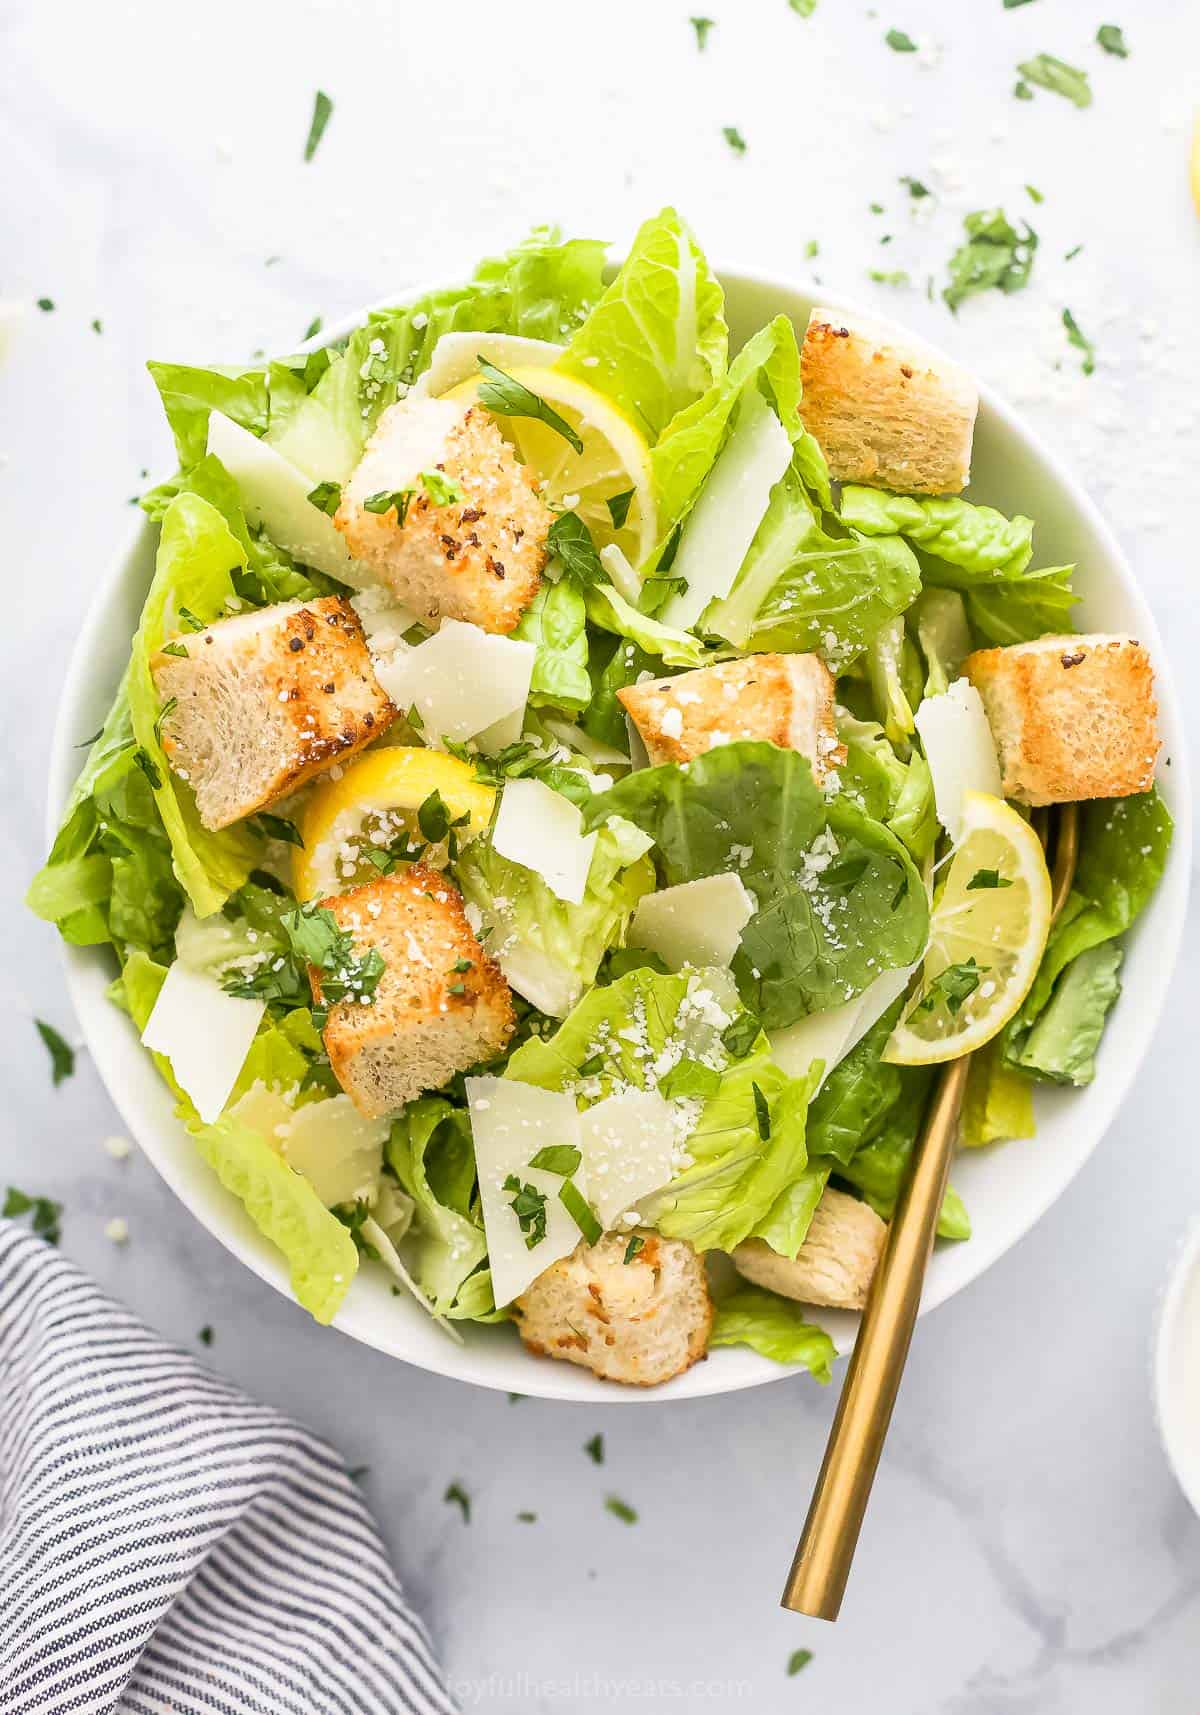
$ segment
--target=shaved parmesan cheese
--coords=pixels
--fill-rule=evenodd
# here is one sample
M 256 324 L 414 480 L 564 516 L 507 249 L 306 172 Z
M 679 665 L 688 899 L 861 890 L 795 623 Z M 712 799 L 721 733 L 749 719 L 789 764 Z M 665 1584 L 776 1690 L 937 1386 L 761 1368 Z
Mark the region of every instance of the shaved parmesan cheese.
M 463 1336 L 447 1319 L 435 1311 L 432 1303 L 406 1268 L 388 1234 L 373 1216 L 368 1216 L 362 1223 L 362 1237 L 375 1251 L 381 1264 L 401 1283 L 431 1317 L 457 1345 L 465 1344 Z
M 238 485 L 242 505 L 249 523 L 260 527 L 294 558 L 358 590 L 379 582 L 373 570 L 354 559 L 329 516 L 306 498 L 315 483 L 272 446 L 215 410 L 209 418 L 208 448 L 221 462 Z
M 377 679 L 393 703 L 404 711 L 416 705 L 430 743 L 442 737 L 458 744 L 494 727 L 497 722 L 515 719 L 517 738 L 530 686 L 536 650 L 535 644 L 488 633 L 476 625 L 447 618 L 435 634 L 415 647 L 375 661 Z
M 544 724 L 554 737 L 595 764 L 614 764 L 628 767 L 630 759 L 628 753 L 595 738 L 573 723 L 549 716 L 544 716 Z
M 629 924 L 628 943 L 655 951 L 671 969 L 678 969 L 685 964 L 728 966 L 736 952 L 742 931 L 754 913 L 754 904 L 738 875 L 721 874 L 674 886 L 642 897 Z
M 641 579 L 619 546 L 611 542 L 600 549 L 599 558 L 607 571 L 613 585 L 626 601 L 636 606 L 640 598 L 642 587 Z
M 568 903 L 578 904 L 583 902 L 597 834 L 582 835 L 582 816 L 578 807 L 543 783 L 532 779 L 511 779 L 504 785 L 492 838 L 493 847 L 500 854 L 540 875 L 554 894 Z
M 1002 797 L 1002 783 L 995 745 L 980 694 L 967 679 L 957 679 L 946 693 L 924 699 L 915 714 L 915 724 L 931 771 L 937 817 L 956 844 L 962 833 L 964 795 L 969 789 Z
M 582 996 L 582 983 L 574 970 L 515 933 L 509 933 L 505 939 L 503 925 L 495 925 L 488 946 L 510 987 L 542 1012 L 553 1018 L 565 1018 Z M 485 921 L 492 916 L 485 913 Z
M 479 356 L 507 371 L 520 366 L 552 366 L 563 353 L 562 345 L 536 339 L 500 333 L 477 333 L 453 331 L 442 334 L 435 345 L 428 368 L 418 380 L 409 396 L 440 395 L 462 382 L 479 376 Z
M 191 970 L 177 962 L 170 967 L 141 1037 L 144 1046 L 168 1058 L 175 1079 L 195 1107 L 201 1120 L 208 1125 L 219 1117 L 239 1075 L 266 1008 L 264 1001 L 236 998 L 226 993 L 214 978 Z
M 769 1039 L 772 1057 L 780 1068 L 791 1077 L 805 1077 L 814 1060 L 823 1060 L 824 1068 L 817 1086 L 818 1090 L 836 1065 L 852 1050 L 904 991 L 917 964 L 882 972 L 863 993 L 838 1007 L 812 1014 L 783 1029 L 770 1033 Z
M 231 1116 L 257 1132 L 309 1182 L 325 1206 L 372 1200 L 378 1187 L 389 1123 L 363 1117 L 345 1094 L 293 1108 L 279 1091 L 257 1082 L 231 1109 Z
M 509 1303 L 552 1263 L 574 1250 L 582 1235 L 558 1197 L 563 1177 L 528 1166 L 539 1149 L 556 1144 L 582 1148 L 579 1118 L 573 1097 L 502 1078 L 484 1077 L 465 1079 L 495 1304 L 499 1308 Z M 510 1174 L 545 1196 L 546 1235 L 530 1248 L 512 1207 L 513 1191 L 503 1186 Z M 582 1194 L 588 1196 L 585 1167 L 570 1176 Z
M 661 616 L 665 623 L 685 630 L 694 625 L 711 601 L 725 598 L 730 592 L 768 504 L 772 488 L 783 475 L 791 459 L 791 442 L 783 426 L 752 381 L 742 395 L 736 424 L 684 526 L 670 575 L 684 579 L 687 586 L 671 599 Z
M 417 622 L 416 616 L 406 607 L 397 601 L 390 591 L 381 587 L 360 592 L 351 598 L 351 605 L 359 617 L 371 656 L 381 659 L 406 651 L 404 636 Z
M 612 1228 L 639 1200 L 667 1184 L 673 1176 L 672 1156 L 676 1147 L 674 1116 L 670 1103 L 656 1093 L 630 1087 L 588 1108 L 579 1116 L 583 1156 L 589 1188 L 589 1200 L 604 1228 Z

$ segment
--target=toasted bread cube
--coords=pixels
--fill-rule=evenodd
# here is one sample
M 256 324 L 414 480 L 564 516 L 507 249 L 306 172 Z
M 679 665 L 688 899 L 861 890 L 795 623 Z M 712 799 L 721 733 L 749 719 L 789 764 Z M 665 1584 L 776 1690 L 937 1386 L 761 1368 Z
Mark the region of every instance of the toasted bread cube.
M 394 1111 L 423 1093 L 439 1088 L 455 1073 L 496 1057 L 516 1028 L 511 993 L 496 963 L 484 952 L 466 920 L 461 895 L 440 871 L 420 863 L 323 902 L 342 928 L 351 932 L 358 957 L 375 947 L 386 965 L 370 1004 L 351 997 L 331 1005 L 323 1036 L 333 1071 L 359 1112 L 372 1119 Z M 322 1002 L 321 972 L 309 969 L 315 1005 Z
M 517 457 L 486 410 L 468 402 L 410 397 L 384 411 L 344 491 L 334 521 L 355 557 L 374 568 L 396 596 L 428 624 L 447 617 L 473 623 L 491 633 L 510 633 L 539 589 L 552 516 L 538 494 L 535 475 Z M 438 472 L 457 483 L 464 497 L 446 505 L 437 505 L 421 482 L 422 472 Z M 370 511 L 365 503 L 374 496 L 412 491 L 403 522 L 395 505 L 382 513 Z
M 642 1231 L 643 1247 L 626 1263 L 630 1233 L 609 1233 L 592 1245 L 581 1242 L 571 1254 L 548 1267 L 512 1305 L 521 1337 L 529 1351 L 586 1367 L 602 1379 L 641 1386 L 659 1385 L 684 1371 L 705 1354 L 713 1314 L 703 1262 L 688 1241 L 663 1238 L 651 1231 Z
M 736 1268 L 748 1280 L 784 1297 L 815 1305 L 854 1310 L 863 1310 L 887 1232 L 887 1225 L 866 1203 L 839 1191 L 826 1188 L 814 1213 L 805 1239 L 794 1260 L 780 1255 L 760 1239 L 745 1240 L 731 1254 Z
M 168 641 L 173 653 L 156 652 L 150 664 L 157 691 L 172 707 L 162 723 L 163 745 L 171 770 L 192 787 L 203 826 L 215 831 L 260 810 L 340 760 L 345 760 L 378 736 L 397 714 L 375 676 L 359 619 L 350 603 L 337 596 L 312 601 L 275 605 L 220 620 L 202 631 L 178 633 Z
M 1142 793 L 1152 787 L 1159 742 L 1152 665 L 1147 650 L 1133 638 L 1120 635 L 1054 635 L 1026 643 L 978 651 L 967 657 L 962 669 L 981 695 L 1000 759 L 1004 796 L 1031 806 Z
M 802 398 L 799 414 L 819 443 L 834 478 L 916 494 L 960 493 L 969 480 L 973 431 L 978 405 L 978 390 L 967 372 L 914 339 L 862 318 L 851 321 L 824 308 L 813 309 L 801 350 Z
M 651 764 L 687 761 L 719 745 L 746 739 L 765 740 L 808 756 L 818 783 L 823 781 L 847 756 L 838 739 L 834 717 L 834 677 L 817 655 L 764 653 L 732 660 L 666 678 L 641 682 L 616 693 L 643 738 Z

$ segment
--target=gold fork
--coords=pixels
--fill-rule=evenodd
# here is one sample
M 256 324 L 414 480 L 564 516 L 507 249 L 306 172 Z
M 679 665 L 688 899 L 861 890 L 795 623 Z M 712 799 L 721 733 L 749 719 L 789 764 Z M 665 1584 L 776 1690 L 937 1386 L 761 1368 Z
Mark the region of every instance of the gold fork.
M 863 1315 L 804 1528 L 781 1601 L 786 1609 L 832 1621 L 837 1618 L 907 1357 L 957 1136 L 970 1059 L 969 1055 L 946 1064 L 940 1073 L 914 1149 L 910 1172 L 900 1194 Z M 1052 875 L 1052 921 L 1058 916 L 1071 890 L 1078 852 L 1079 822 L 1077 804 L 1057 806 Z M 1051 818 L 1046 815 L 1037 831 L 1048 849 Z

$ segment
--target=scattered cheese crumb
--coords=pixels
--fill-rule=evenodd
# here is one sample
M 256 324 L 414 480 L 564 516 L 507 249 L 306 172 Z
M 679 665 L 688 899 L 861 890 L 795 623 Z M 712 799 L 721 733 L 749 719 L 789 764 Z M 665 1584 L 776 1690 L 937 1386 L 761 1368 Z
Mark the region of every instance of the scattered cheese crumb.
M 107 1222 L 104 1228 L 104 1236 L 116 1245 L 125 1245 L 129 1239 L 129 1232 L 128 1223 L 124 1217 L 114 1217 Z

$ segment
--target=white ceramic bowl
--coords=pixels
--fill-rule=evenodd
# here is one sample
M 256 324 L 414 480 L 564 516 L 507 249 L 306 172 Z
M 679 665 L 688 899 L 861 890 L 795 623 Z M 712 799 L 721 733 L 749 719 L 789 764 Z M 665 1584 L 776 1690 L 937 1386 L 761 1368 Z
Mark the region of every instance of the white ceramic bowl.
M 1176 822 L 1176 836 L 1163 884 L 1133 933 L 1123 971 L 1124 992 L 1110 1023 L 1094 1083 L 1082 1092 L 1038 1092 L 1038 1144 L 975 1151 L 957 1162 L 954 1179 L 971 1213 L 975 1233 L 969 1243 L 941 1246 L 930 1265 L 922 1309 L 934 1308 L 975 1279 L 1030 1229 L 1077 1173 L 1108 1127 L 1147 1049 L 1168 985 L 1184 917 L 1190 838 L 1187 773 L 1178 705 L 1159 633 L 1114 537 L 1083 490 L 1032 432 L 996 397 L 984 390 L 975 437 L 972 497 L 1036 519 L 1039 563 L 1077 563 L 1078 629 L 1133 632 L 1150 647 L 1155 663 L 1165 757 L 1173 759 L 1161 782 Z M 466 1346 L 455 1346 L 410 1302 L 392 1297 L 387 1281 L 368 1268 L 356 1281 L 335 1324 L 346 1333 L 420 1367 L 482 1385 L 557 1399 L 632 1402 L 684 1399 L 758 1385 L 788 1372 L 744 1348 L 722 1349 L 662 1389 L 640 1390 L 602 1384 L 577 1367 L 531 1358 L 507 1327 L 467 1328 Z M 112 968 L 102 949 L 66 949 L 69 986 L 92 1057 L 127 1126 L 186 1207 L 241 1260 L 285 1295 L 290 1290 L 282 1261 L 207 1168 L 172 1114 L 172 1102 L 127 1018 L 105 999 Z M 48 834 L 52 837 L 81 757 L 74 745 L 101 724 L 121 674 L 153 564 L 155 530 L 143 522 L 100 584 L 71 659 L 56 729 L 49 781 Z M 786 311 L 801 332 L 817 297 L 802 285 L 721 269 L 734 348 L 773 315 Z M 844 1351 L 853 1341 L 855 1317 L 835 1312 L 823 1318 Z M 856 306 L 822 291 L 818 300 L 853 313 Z M 363 318 L 359 315 L 322 338 L 347 332 Z
M 1156 1412 L 1159 1429 L 1171 1467 L 1193 1509 L 1200 1515 L 1200 1221 L 1196 1221 L 1181 1244 L 1162 1299 L 1153 1360 Z

